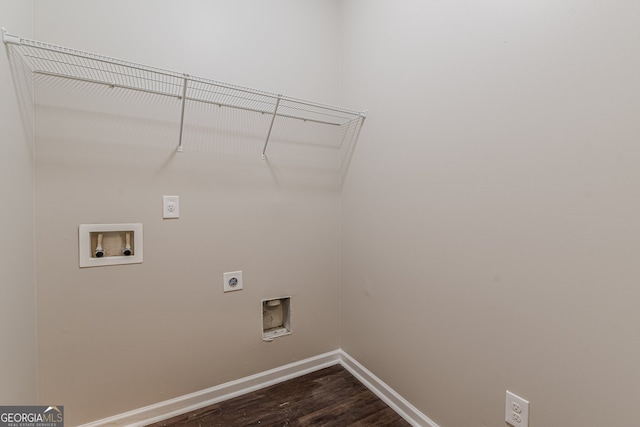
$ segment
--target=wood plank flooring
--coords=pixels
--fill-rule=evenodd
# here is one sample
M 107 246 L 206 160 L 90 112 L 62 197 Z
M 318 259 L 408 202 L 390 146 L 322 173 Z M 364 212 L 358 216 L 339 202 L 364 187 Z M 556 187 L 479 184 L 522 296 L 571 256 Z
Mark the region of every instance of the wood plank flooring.
M 146 427 L 210 427 L 281 426 L 300 427 L 315 426 L 338 427 L 360 427 L 371 426 L 402 427 L 411 426 L 340 365 L 336 365 L 282 383 L 166 420 L 152 424 Z

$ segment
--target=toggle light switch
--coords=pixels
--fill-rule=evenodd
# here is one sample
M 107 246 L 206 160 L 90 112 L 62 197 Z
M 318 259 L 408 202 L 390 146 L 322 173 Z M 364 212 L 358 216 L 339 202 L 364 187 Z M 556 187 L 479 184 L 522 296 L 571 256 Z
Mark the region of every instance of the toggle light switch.
M 163 218 L 179 218 L 179 196 L 163 196 Z

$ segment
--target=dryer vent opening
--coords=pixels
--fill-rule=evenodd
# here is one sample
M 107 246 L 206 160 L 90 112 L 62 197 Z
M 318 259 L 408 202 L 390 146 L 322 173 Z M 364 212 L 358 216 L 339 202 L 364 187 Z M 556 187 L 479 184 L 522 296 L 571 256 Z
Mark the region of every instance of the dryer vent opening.
M 278 337 L 291 334 L 291 297 L 281 297 L 279 298 L 268 299 L 262 301 L 263 336 L 263 340 L 270 341 Z

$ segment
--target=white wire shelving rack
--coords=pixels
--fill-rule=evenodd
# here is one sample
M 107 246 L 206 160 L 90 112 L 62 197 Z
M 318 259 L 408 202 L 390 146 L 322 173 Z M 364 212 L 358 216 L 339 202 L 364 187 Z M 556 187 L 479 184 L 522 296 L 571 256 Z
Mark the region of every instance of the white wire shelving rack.
M 188 102 L 198 102 L 251 112 L 270 115 L 271 119 L 266 134 L 261 158 L 266 159 L 266 151 L 276 118 L 284 118 L 298 120 L 343 128 L 342 139 L 353 145 L 357 139 L 362 125 L 367 116 L 367 111 L 360 111 L 333 106 L 231 84 L 150 66 L 12 35 L 2 28 L 2 37 L 5 44 L 21 55 L 33 74 L 37 74 L 92 83 L 176 98 L 181 105 L 179 137 L 177 150 L 181 152 L 183 148 L 183 134 L 185 118 L 185 107 Z

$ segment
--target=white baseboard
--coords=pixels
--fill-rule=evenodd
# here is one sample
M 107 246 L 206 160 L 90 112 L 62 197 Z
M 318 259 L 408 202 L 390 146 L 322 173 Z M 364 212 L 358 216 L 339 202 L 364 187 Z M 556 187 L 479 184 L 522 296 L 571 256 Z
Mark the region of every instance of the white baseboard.
M 415 427 L 439 427 L 438 425 L 421 412 L 395 391 L 371 372 L 344 351 L 339 350 L 341 359 L 339 363 L 346 369 L 356 378 L 410 424 Z
M 270 370 L 193 393 L 117 415 L 85 424 L 79 427 L 140 427 L 192 411 L 260 389 L 340 363 L 340 350 L 336 350 Z
M 350 356 L 341 350 L 336 350 L 227 383 L 183 396 L 82 425 L 81 427 L 140 427 L 214 404 L 285 381 L 334 365 L 340 364 L 413 426 L 420 427 L 438 427 L 437 425 Z

